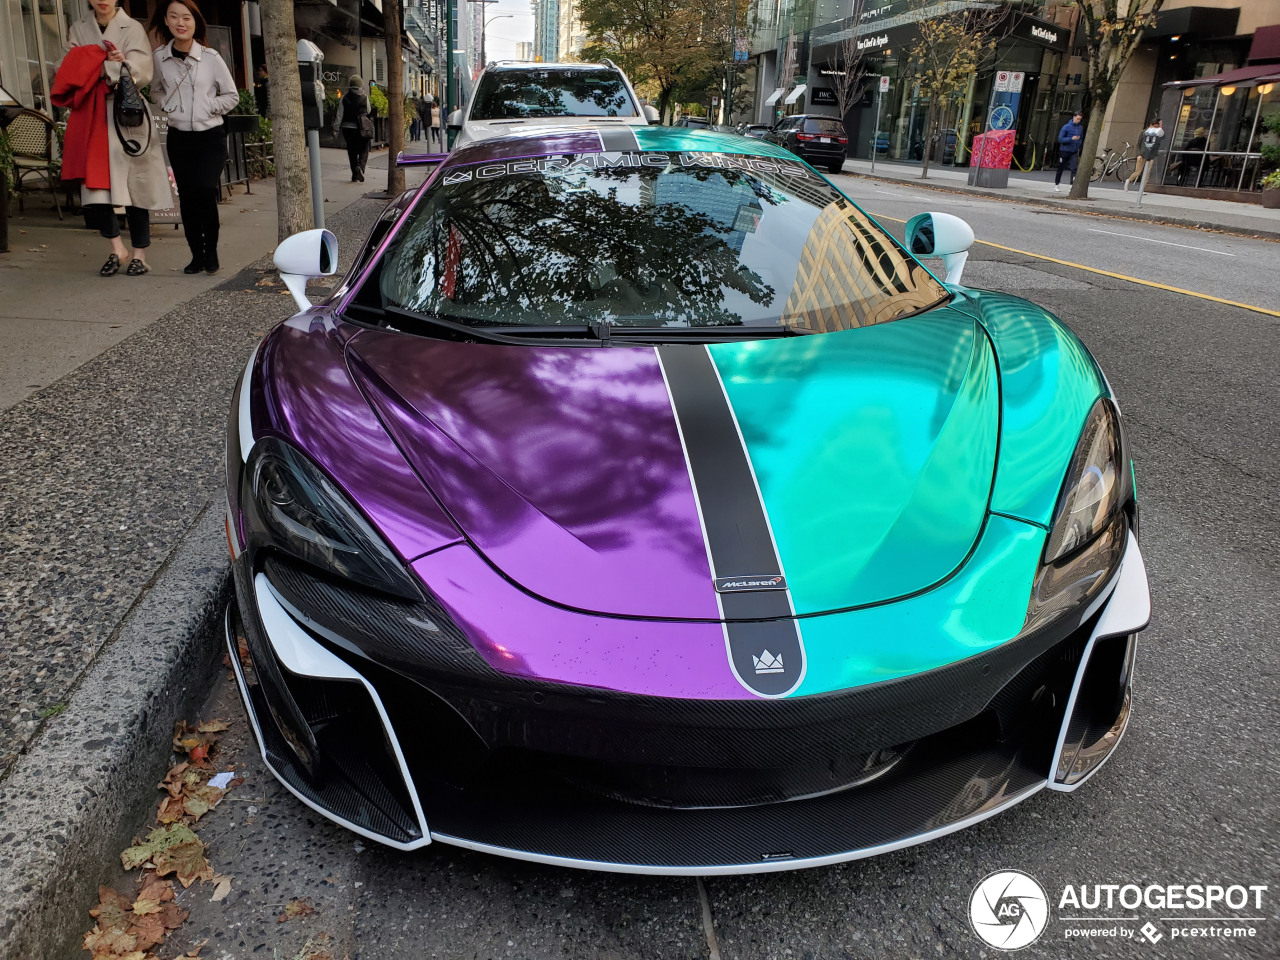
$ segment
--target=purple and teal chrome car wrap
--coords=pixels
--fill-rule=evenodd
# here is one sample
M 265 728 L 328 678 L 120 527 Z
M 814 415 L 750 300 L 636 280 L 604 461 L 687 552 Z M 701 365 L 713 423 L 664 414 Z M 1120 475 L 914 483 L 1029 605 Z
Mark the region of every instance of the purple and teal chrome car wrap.
M 1050 314 L 1019 298 L 942 285 L 807 166 L 768 144 L 698 131 L 584 128 L 480 143 L 449 155 L 413 198 L 392 204 L 331 300 L 280 324 L 257 348 L 237 389 L 228 431 L 228 524 L 237 594 L 226 623 L 241 690 L 268 765 L 302 801 L 364 835 L 406 850 L 437 840 L 548 863 L 637 872 L 706 874 L 794 868 L 862 857 L 949 833 L 1047 788 L 1073 791 L 1109 758 L 1127 723 L 1135 636 L 1150 616 L 1130 463 L 1117 406 L 1088 350 Z M 706 197 L 723 188 L 715 170 L 745 171 L 762 202 L 734 195 L 725 233 L 743 258 L 771 205 L 814 204 L 809 245 L 853 223 L 860 248 L 943 298 L 857 325 L 772 338 L 687 329 L 633 343 L 598 326 L 581 342 L 419 335 L 373 319 L 382 270 L 403 269 L 405 234 L 433 191 L 575 165 L 608 170 L 689 167 Z M 784 312 L 812 295 L 814 257 L 799 266 Z M 782 300 L 774 275 L 733 280 L 756 299 Z M 460 239 L 440 247 L 456 261 Z

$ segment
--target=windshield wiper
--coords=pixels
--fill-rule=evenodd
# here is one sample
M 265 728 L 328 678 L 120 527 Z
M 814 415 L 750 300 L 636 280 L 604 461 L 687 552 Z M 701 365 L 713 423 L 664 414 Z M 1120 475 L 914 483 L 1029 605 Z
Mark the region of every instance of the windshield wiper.
M 597 332 L 598 324 L 552 325 L 493 324 L 479 324 L 464 322 L 444 314 L 416 311 L 396 305 L 388 305 L 383 308 L 383 313 L 411 321 L 416 325 L 433 327 L 463 337 L 497 343 L 528 345 L 531 340 L 551 344 L 596 340 L 601 345 L 608 345 L 608 331 L 601 337 Z

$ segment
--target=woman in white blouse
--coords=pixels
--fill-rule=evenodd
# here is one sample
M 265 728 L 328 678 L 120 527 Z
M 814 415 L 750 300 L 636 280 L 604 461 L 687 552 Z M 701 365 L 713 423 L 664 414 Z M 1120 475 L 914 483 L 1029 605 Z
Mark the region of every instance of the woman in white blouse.
M 115 90 L 125 64 L 139 90 L 151 81 L 153 64 L 145 29 L 117 6 L 117 0 L 91 0 L 90 13 L 73 24 L 68 34 L 68 46 L 95 45 L 107 50 L 102 75 L 110 89 L 105 104 L 110 176 L 110 189 L 81 188 L 81 199 L 90 220 L 111 243 L 111 254 L 100 270 L 102 277 L 116 274 L 127 257 L 129 275 L 140 275 L 149 271 L 145 253 L 150 244 L 149 211 L 171 207 L 171 195 L 158 140 L 152 129 L 138 128 L 136 133 L 125 128 L 130 137 L 136 137 L 142 151 L 130 155 L 112 121 Z M 115 207 L 124 207 L 133 251 L 123 244 Z
M 168 118 L 168 155 L 179 197 L 180 213 L 193 260 L 183 270 L 189 274 L 218 272 L 217 246 L 219 229 L 218 204 L 220 177 L 228 158 L 223 116 L 238 104 L 238 93 L 231 72 L 217 51 L 202 44 L 206 37 L 206 21 L 193 0 L 168 0 L 157 5 L 149 23 L 152 31 L 167 43 L 154 51 L 155 68 L 151 95 Z

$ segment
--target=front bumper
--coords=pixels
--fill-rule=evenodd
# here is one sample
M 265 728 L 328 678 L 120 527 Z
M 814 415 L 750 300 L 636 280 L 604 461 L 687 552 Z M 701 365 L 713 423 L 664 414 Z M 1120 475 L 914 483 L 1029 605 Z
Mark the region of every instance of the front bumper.
M 1073 790 L 1096 772 L 1122 737 L 1129 713 L 1134 633 L 1145 625 L 1150 611 L 1145 568 L 1132 537 L 1114 584 L 1078 627 L 1026 651 L 1014 666 L 997 658 L 956 665 L 972 672 L 933 678 L 939 712 L 920 720 L 919 698 L 871 688 L 857 697 L 809 697 L 732 704 L 615 697 L 603 691 L 521 681 L 496 684 L 445 629 L 436 631 L 433 668 L 412 677 L 374 661 L 333 627 L 343 621 L 365 631 L 347 609 L 316 620 L 301 613 L 297 584 L 236 564 L 238 603 L 228 611 L 227 632 L 238 681 L 266 762 L 289 789 L 318 811 L 363 835 L 401 849 L 415 849 L 434 840 L 527 860 L 601 870 L 664 874 L 714 874 L 784 870 L 867 857 L 932 839 L 987 818 L 1045 788 Z M 733 777 L 711 769 L 708 754 L 754 749 L 763 759 L 732 757 Z M 763 784 L 753 802 L 740 803 L 744 767 Z M 770 789 L 788 800 L 768 803 Z M 790 767 L 776 757 L 802 758 Z M 821 764 L 830 766 L 825 790 Z

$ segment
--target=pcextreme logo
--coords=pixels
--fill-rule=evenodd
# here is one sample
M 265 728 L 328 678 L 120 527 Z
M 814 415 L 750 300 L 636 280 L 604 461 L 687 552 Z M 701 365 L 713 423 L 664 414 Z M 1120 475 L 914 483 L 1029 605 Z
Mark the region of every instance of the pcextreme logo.
M 1038 882 L 1028 875 L 1016 870 L 1006 870 L 993 873 L 981 881 L 971 894 L 969 906 L 970 922 L 975 932 L 985 943 L 1000 950 L 1014 951 L 1032 944 L 1045 930 L 1049 915 L 1048 897 Z

